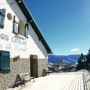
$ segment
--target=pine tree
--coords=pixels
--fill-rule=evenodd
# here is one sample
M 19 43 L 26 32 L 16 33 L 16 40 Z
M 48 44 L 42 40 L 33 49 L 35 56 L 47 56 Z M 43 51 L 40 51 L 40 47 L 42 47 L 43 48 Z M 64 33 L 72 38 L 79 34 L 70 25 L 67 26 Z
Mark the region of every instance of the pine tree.
M 82 52 L 78 60 L 77 70 L 78 69 L 79 70 L 83 68 L 83 58 L 84 56 Z
M 90 49 L 89 49 L 87 54 L 86 57 L 88 63 L 90 64 Z
M 84 56 L 82 52 L 78 60 L 77 70 L 78 69 L 88 69 L 88 64 L 85 54 Z

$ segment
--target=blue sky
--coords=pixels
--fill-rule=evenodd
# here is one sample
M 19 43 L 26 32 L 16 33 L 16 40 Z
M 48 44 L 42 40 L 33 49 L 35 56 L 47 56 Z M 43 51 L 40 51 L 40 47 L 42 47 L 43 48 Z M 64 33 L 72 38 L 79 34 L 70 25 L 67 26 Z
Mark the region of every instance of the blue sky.
M 32 15 L 37 23 L 47 42 L 52 50 L 54 54 L 59 54 L 59 55 L 63 54 L 67 55 L 68 54 L 78 54 L 84 52 L 82 53 L 87 53 L 87 52 L 90 47 L 90 0 L 24 0 L 26 3 L 29 9 L 32 14 Z

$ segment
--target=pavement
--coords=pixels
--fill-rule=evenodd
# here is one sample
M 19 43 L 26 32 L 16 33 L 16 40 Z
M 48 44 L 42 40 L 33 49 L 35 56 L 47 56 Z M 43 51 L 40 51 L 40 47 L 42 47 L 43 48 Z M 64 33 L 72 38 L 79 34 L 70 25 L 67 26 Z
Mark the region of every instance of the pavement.
M 35 78 L 35 82 L 31 81 L 32 82 L 27 82 L 24 86 L 20 86 L 15 88 L 6 89 L 9 90 L 90 90 L 90 74 L 89 72 L 85 70 L 80 70 L 82 71 L 74 72 L 70 72 L 60 73 L 56 73 L 50 74 L 44 77 Z

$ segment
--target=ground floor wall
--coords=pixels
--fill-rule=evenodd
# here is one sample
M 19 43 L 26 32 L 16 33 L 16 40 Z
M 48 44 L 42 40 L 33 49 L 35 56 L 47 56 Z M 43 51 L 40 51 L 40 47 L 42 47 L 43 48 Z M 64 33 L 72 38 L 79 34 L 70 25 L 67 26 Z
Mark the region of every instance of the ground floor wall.
M 0 73 L 0 90 L 5 90 L 9 87 L 13 85 L 11 84 L 14 84 L 16 79 L 17 74 L 28 72 L 32 73 L 31 72 L 30 67 L 30 59 L 23 59 L 25 58 L 21 59 L 18 57 L 14 58 L 16 59 L 11 59 L 10 62 L 10 66 L 11 64 L 10 68 L 10 72 L 6 74 Z M 38 76 L 42 76 L 42 73 L 45 68 L 47 68 L 48 61 L 44 59 L 38 59 Z
M 48 60 L 46 59 L 39 59 L 38 62 L 38 67 L 39 65 L 38 70 L 38 76 L 43 76 L 43 71 L 48 69 Z
M 30 60 L 28 59 L 17 59 L 15 62 L 12 58 L 10 64 L 11 65 L 10 69 L 11 67 L 10 71 L 11 72 L 6 74 L 0 73 L 0 90 L 7 90 L 5 89 L 9 87 L 13 84 L 14 84 L 17 74 L 25 72 L 29 72 L 30 70 Z

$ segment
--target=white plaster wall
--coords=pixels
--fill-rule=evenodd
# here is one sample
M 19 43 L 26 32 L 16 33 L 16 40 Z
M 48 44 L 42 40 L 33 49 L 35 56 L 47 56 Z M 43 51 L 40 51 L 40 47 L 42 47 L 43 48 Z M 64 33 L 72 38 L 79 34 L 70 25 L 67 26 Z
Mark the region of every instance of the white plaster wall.
M 20 55 L 20 58 L 29 58 L 31 53 L 32 54 L 38 55 L 38 58 L 47 58 L 47 53 L 45 48 L 41 42 L 39 41 L 38 37 L 31 26 L 28 27 L 30 27 L 29 38 L 28 38 L 22 37 L 24 38 L 20 40 L 25 42 L 25 44 L 21 45 L 20 43 L 16 43 L 12 41 L 15 39 L 15 34 L 13 32 L 13 18 L 12 20 L 8 20 L 7 18 L 7 14 L 8 12 L 12 14 L 12 16 L 15 16 L 17 21 L 22 20 L 26 23 L 26 19 L 22 12 L 21 11 L 16 3 L 15 3 L 11 5 L 9 4 L 12 2 L 16 2 L 13 0 L 0 0 L 0 9 L 5 8 L 6 10 L 5 22 L 3 23 L 5 23 L 4 26 L 5 26 L 4 29 L 1 29 L 0 27 L 0 50 L 3 50 L 10 51 L 10 57 L 12 58 L 18 55 Z M 2 38 L 3 36 L 4 38 L 4 39 Z

